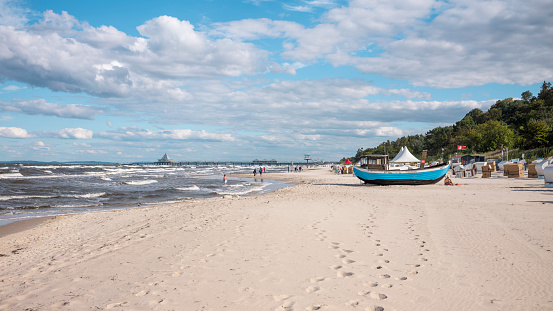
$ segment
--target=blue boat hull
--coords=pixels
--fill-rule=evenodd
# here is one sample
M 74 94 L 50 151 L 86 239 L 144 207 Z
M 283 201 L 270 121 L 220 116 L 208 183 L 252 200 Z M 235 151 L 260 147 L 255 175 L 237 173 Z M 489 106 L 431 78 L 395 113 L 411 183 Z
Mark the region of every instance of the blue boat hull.
M 441 180 L 447 173 L 449 169 L 450 163 L 448 163 L 435 167 L 419 170 L 397 171 L 370 171 L 355 167 L 353 169 L 354 175 L 366 183 L 380 185 L 415 185 L 434 184 Z

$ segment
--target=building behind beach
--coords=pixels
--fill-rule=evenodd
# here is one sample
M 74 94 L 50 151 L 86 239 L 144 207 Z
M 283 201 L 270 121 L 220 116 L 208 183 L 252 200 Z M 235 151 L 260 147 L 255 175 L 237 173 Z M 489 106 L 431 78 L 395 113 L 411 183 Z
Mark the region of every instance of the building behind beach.
M 158 159 L 157 164 L 168 164 L 177 163 L 177 161 L 175 161 L 169 158 L 167 154 L 165 153 L 161 159 Z

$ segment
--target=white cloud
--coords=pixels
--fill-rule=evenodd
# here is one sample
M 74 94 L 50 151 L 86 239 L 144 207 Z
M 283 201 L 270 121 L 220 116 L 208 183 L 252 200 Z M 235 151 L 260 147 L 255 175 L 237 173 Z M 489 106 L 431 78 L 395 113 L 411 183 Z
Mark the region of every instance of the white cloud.
M 38 141 L 34 143 L 32 149 L 37 151 L 42 150 L 50 151 L 50 147 L 43 142 L 42 141 Z
M 9 25 L 15 27 L 22 27 L 26 24 L 28 20 L 26 16 L 29 10 L 21 7 L 17 4 L 19 4 L 17 0 L 0 0 L 0 25 Z
M 79 128 L 66 128 L 59 131 L 53 133 L 61 138 L 68 139 L 91 139 L 93 135 L 93 131 L 87 129 Z
M 14 85 L 11 85 L 4 87 L 3 90 L 8 91 L 15 91 L 23 89 L 25 89 L 25 87 L 21 87 Z
M 14 127 L 0 127 L 0 137 L 11 138 L 30 138 L 34 136 L 30 134 L 29 134 L 25 129 Z
M 267 72 L 268 69 L 282 70 L 278 65 L 267 60 L 268 52 L 257 48 L 252 44 L 227 38 L 212 39 L 202 32 L 195 30 L 191 23 L 167 16 L 161 16 L 148 21 L 137 28 L 143 37 L 131 37 L 111 26 L 104 26 L 97 28 L 79 22 L 65 12 L 59 15 L 47 10 L 39 23 L 31 25 L 26 29 L 0 25 L 0 77 L 63 92 L 85 92 L 92 95 L 104 97 L 126 97 L 133 95 L 147 94 L 146 90 L 152 91 L 157 83 L 162 88 L 155 91 L 159 94 L 166 94 L 167 86 L 173 85 L 172 80 L 177 79 L 220 77 L 246 75 L 255 75 Z
M 103 112 L 103 110 L 96 107 L 72 104 L 68 105 L 63 105 L 45 102 L 47 101 L 43 99 L 39 99 L 35 100 L 19 100 L 15 102 L 5 102 L 0 100 L 0 111 L 5 112 L 13 112 L 31 115 L 55 116 L 63 118 L 73 118 L 93 120 L 95 115 Z
M 348 8 L 331 10 L 328 15 L 328 20 L 334 22 L 337 29 L 341 29 L 340 25 L 352 24 L 352 31 L 371 28 L 384 37 L 372 39 L 384 53 L 371 56 L 354 56 L 352 49 L 343 49 L 325 57 L 335 65 L 352 65 L 363 72 L 381 74 L 391 78 L 411 81 L 415 85 L 426 85 L 443 88 L 454 88 L 492 83 L 513 84 L 511 83 L 530 84 L 553 77 L 553 68 L 542 65 L 549 62 L 553 43 L 553 29 L 549 26 L 553 8 L 545 1 L 539 0 L 527 2 L 521 1 L 498 1 L 478 2 L 460 0 L 442 7 L 440 2 L 425 2 L 418 8 L 408 5 L 401 8 L 395 6 L 394 2 L 379 5 L 376 12 L 381 11 L 375 25 L 371 16 L 359 16 L 360 11 L 353 10 L 360 1 L 353 1 Z M 431 13 L 436 14 L 435 19 L 430 19 Z M 386 22 L 391 13 L 395 17 Z M 298 48 L 291 52 L 299 53 Z M 388 14 L 382 10 L 389 10 Z M 399 41 L 396 36 L 402 37 Z
M 401 137 L 403 135 L 403 131 L 400 129 L 393 127 L 383 127 L 376 129 L 375 134 L 377 136 L 397 137 Z
M 210 141 L 234 141 L 235 139 L 232 134 L 226 133 L 208 132 L 203 130 L 197 131 L 186 129 L 164 130 L 154 131 L 146 129 L 141 129 L 135 126 L 130 127 L 122 127 L 116 130 L 98 133 L 94 136 L 101 138 L 117 140 L 175 140 L 187 140 Z

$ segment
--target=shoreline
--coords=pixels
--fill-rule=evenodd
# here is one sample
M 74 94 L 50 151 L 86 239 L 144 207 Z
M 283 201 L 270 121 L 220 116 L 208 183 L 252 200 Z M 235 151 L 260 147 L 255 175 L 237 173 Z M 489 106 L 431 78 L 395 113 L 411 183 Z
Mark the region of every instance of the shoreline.
M 42 222 L 51 219 L 61 216 L 67 216 L 88 213 L 106 212 L 107 211 L 154 207 L 163 205 L 178 204 L 178 203 L 174 203 L 158 202 L 160 203 L 147 204 L 138 206 L 108 207 L 101 209 L 91 211 L 73 212 L 62 213 L 53 215 L 39 216 L 31 216 L 31 218 L 11 221 L 4 224 L 0 224 L 0 238 L 7 235 L 29 229 L 36 226 L 40 226 Z M 248 179 L 255 183 L 259 179 L 263 182 L 265 179 L 269 182 L 274 181 L 283 182 L 286 184 L 272 185 L 258 193 L 238 195 L 243 197 L 262 195 L 283 188 L 294 185 L 288 181 L 290 180 L 265 178 L 255 178 L 247 174 L 236 174 L 228 176 L 232 178 Z M 206 197 L 204 198 L 195 198 L 189 200 L 206 199 L 214 197 Z M 184 203 L 190 200 L 181 201 L 180 203 Z M 221 195 L 222 198 L 229 195 Z
M 452 178 L 460 186 L 446 186 L 442 183 L 422 186 L 378 186 L 364 185 L 352 175 L 334 175 L 325 167 L 297 173 L 271 174 L 270 178 L 294 181 L 295 185 L 257 196 L 201 199 L 161 206 L 57 217 L 54 221 L 0 238 L 0 310 L 33 309 L 65 309 L 69 310 L 126 308 L 136 310 L 204 309 L 297 311 L 302 310 L 529 310 L 553 308 L 553 231 L 550 224 L 553 217 L 552 191 L 543 187 L 543 181 L 524 178 L 510 179 L 497 175 L 491 178 Z
M 56 218 L 56 216 L 47 216 L 45 217 L 41 217 L 29 219 L 21 220 L 9 223 L 4 225 L 0 225 L 0 239 L 8 235 L 28 230 L 39 226 L 45 222 Z

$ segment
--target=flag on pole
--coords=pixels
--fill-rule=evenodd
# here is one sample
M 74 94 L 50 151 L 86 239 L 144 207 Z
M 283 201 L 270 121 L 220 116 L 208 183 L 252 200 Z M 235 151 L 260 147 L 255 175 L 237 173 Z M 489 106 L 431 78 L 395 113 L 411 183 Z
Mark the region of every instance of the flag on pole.
M 458 145 L 457 148 L 457 150 L 466 150 L 466 146 Z

